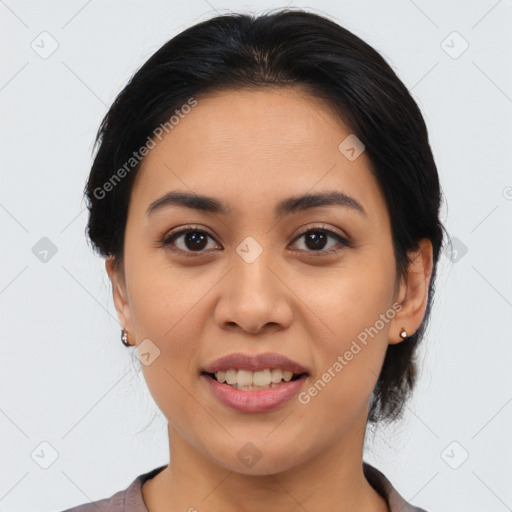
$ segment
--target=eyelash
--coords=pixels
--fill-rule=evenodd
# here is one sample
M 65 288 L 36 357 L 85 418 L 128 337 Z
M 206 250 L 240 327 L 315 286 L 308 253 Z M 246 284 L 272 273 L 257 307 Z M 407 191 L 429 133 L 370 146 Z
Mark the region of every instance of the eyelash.
M 314 226 L 298 234 L 294 241 L 294 242 L 304 235 L 311 232 L 321 232 L 337 240 L 343 247 L 339 249 L 320 250 L 316 251 L 310 250 L 305 252 L 309 253 L 314 256 L 327 256 L 341 251 L 346 247 L 352 247 L 350 241 L 331 230 L 322 226 Z M 162 246 L 168 246 L 172 244 L 172 242 L 181 236 L 190 233 L 202 233 L 214 239 L 212 235 L 203 229 L 194 226 L 190 226 L 174 233 L 167 234 L 161 242 Z M 185 254 L 186 256 L 195 257 L 203 254 L 207 251 L 202 250 L 198 251 L 185 251 L 181 249 L 172 248 L 171 250 Z

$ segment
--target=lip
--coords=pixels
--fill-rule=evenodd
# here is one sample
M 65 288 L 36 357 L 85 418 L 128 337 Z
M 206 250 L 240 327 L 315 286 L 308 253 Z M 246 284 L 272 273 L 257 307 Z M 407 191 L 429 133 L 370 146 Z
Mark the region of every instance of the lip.
M 278 387 L 261 390 L 239 390 L 219 382 L 207 374 L 203 373 L 201 377 L 207 384 L 218 400 L 229 407 L 240 412 L 265 412 L 273 410 L 283 405 L 299 392 L 308 377 L 307 374 L 302 375 L 299 379 L 281 384 Z
M 214 373 L 220 370 L 239 369 L 254 371 L 277 368 L 284 370 L 289 370 L 296 374 L 309 373 L 307 369 L 298 363 L 281 354 L 268 352 L 254 355 L 242 353 L 234 353 L 220 358 L 206 365 L 201 372 Z

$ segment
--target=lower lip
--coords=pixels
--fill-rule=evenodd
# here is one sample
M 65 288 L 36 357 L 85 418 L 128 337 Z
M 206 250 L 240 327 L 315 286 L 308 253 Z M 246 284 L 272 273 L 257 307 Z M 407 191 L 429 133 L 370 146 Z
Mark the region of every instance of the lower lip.
M 289 400 L 298 393 L 307 378 L 306 374 L 302 375 L 299 379 L 281 384 L 278 387 L 261 390 L 239 390 L 219 382 L 206 374 L 202 374 L 201 378 L 205 379 L 213 393 L 221 402 L 231 408 L 241 412 L 264 412 L 276 409 Z

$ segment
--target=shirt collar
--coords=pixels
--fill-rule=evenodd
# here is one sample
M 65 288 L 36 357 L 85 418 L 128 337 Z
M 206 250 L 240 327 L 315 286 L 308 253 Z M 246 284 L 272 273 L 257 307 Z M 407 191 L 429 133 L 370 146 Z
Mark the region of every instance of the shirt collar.
M 363 461 L 363 472 L 365 477 L 370 484 L 386 501 L 389 508 L 389 512 L 426 512 L 425 510 L 414 506 L 407 502 L 397 491 L 383 473 L 373 466 Z M 142 491 L 142 485 L 145 481 L 154 477 L 168 465 L 166 464 L 136 477 L 126 490 L 124 494 L 124 500 L 122 512 L 148 512 L 143 500 Z

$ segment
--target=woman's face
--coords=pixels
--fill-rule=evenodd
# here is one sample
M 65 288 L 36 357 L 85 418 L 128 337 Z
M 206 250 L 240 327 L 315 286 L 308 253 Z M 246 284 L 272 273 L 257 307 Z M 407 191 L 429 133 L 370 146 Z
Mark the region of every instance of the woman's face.
M 169 422 L 171 451 L 180 449 L 239 473 L 261 474 L 281 472 L 329 451 L 339 457 L 361 447 L 366 422 L 370 395 L 379 375 L 388 343 L 397 343 L 402 325 L 412 334 L 424 315 L 406 316 L 398 303 L 407 297 L 405 283 L 397 280 L 387 206 L 370 169 L 370 160 L 351 139 L 345 140 L 352 132 L 321 101 L 295 89 L 263 89 L 259 91 L 218 92 L 197 98 L 197 103 L 145 157 L 133 186 L 125 234 L 124 280 L 114 272 L 111 259 L 106 265 L 113 282 L 116 308 L 132 343 L 136 342 L 142 359 L 141 367 L 154 400 Z M 235 353 L 254 355 L 277 352 L 302 366 L 308 373 L 296 384 L 281 384 L 269 391 L 236 390 L 216 382 L 228 402 L 222 401 L 212 389 L 210 377 L 201 374 L 217 359 Z M 147 212 L 151 205 L 170 192 L 211 197 L 202 209 L 170 202 Z M 352 198 L 343 202 L 307 199 L 309 195 L 337 193 Z M 244 400 L 251 392 L 266 396 L 236 408 L 229 400 Z M 187 228 L 193 233 L 178 235 L 164 245 L 163 240 Z M 292 390 L 283 402 L 272 402 L 287 389 Z M 224 206 L 227 211 L 213 210 L 213 201 Z M 269 369 L 286 365 L 265 363 Z

